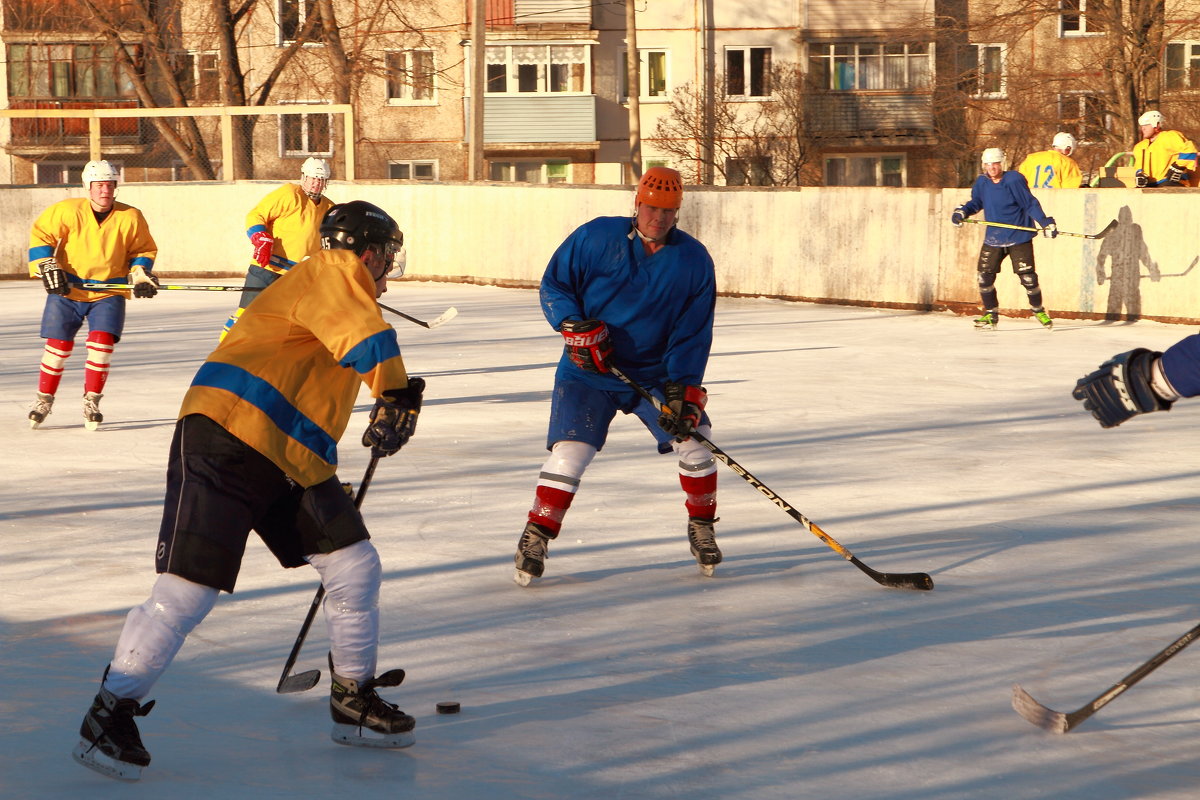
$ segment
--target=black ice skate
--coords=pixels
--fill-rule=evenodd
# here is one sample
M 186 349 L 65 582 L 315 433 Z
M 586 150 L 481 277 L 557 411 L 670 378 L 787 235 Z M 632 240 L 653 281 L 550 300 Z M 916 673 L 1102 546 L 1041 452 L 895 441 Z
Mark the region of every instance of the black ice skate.
M 689 517 L 687 532 L 690 544 L 691 553 L 696 559 L 702 573 L 707 576 L 712 576 L 716 565 L 722 562 L 722 554 L 715 541 L 714 524 L 717 520 L 693 517 Z
M 142 768 L 150 764 L 151 758 L 142 743 L 134 717 L 147 715 L 154 704 L 154 700 L 142 706 L 134 699 L 119 699 L 102 686 L 81 725 L 81 740 L 71 755 L 77 762 L 107 776 L 121 780 L 134 781 L 140 779 Z
M 28 415 L 31 429 L 37 429 L 50 413 L 55 399 L 53 394 L 38 392 L 37 397 Z
M 548 544 L 550 539 L 554 538 L 545 527 L 532 522 L 528 522 L 519 540 L 515 557 L 516 571 L 513 579 L 521 586 L 528 586 L 533 579 L 541 577 L 544 571 L 544 563 L 548 555 Z
M 414 735 L 415 719 L 381 698 L 375 691 L 376 687 L 398 686 L 403 680 L 406 673 L 401 669 L 391 670 L 378 677 L 360 683 L 340 676 L 334 671 L 331 656 L 329 661 L 332 680 L 330 706 L 333 725 L 331 737 L 335 742 L 347 745 L 386 748 L 404 748 L 416 743 Z
M 96 430 L 103 421 L 103 414 L 99 411 L 98 404 L 102 397 L 102 393 L 88 392 L 84 394 L 83 407 L 83 414 L 85 422 L 85 428 L 89 430 Z

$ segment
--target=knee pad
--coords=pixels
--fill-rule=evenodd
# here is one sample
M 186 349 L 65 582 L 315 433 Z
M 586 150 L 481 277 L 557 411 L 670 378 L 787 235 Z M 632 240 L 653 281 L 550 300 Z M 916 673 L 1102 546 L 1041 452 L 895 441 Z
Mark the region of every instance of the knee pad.
M 691 474 L 703 474 L 707 471 L 716 472 L 715 461 L 710 451 L 694 439 L 689 439 L 685 441 L 673 441 L 672 446 L 678 458 L 681 472 L 686 471 Z M 704 438 L 709 438 L 711 431 L 711 425 L 702 425 L 696 429 Z
M 550 454 L 542 469 L 542 473 L 576 479 L 582 477 L 586 469 L 597 453 L 596 448 L 589 444 L 577 441 L 559 441 L 554 444 Z
M 140 699 L 146 696 L 158 678 L 174 658 L 187 636 L 214 607 L 219 590 L 189 581 L 173 574 L 162 573 L 157 580 L 148 600 L 129 611 L 104 685 L 118 697 Z
M 993 287 L 995 283 L 997 274 L 994 272 L 985 272 L 981 271 L 977 273 L 978 287 L 982 290 L 987 290 Z

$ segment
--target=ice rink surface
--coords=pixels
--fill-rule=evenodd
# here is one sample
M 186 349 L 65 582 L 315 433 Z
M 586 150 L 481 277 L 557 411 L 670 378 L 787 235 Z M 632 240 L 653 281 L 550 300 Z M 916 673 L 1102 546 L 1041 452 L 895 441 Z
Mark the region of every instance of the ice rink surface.
M 1067 736 L 1047 734 L 1015 715 L 1008 702 L 1014 681 L 1055 710 L 1077 709 L 1196 623 L 1200 560 L 1200 456 L 1195 445 L 1200 401 L 1103 431 L 1069 395 L 1076 379 L 1112 355 L 1139 345 L 1160 350 L 1194 331 L 1180 326 L 1060 320 L 1051 334 L 1029 320 L 1004 319 L 997 332 L 975 332 L 965 316 L 721 298 L 707 380 L 716 443 L 873 569 L 931 573 L 933 592 L 882 589 L 728 469 L 721 468 L 718 535 L 726 561 L 705 579 L 689 554 L 675 466 L 633 417 L 621 418 L 585 478 L 541 580 L 525 590 L 512 583 L 512 556 L 542 461 L 552 375 L 562 341 L 542 320 L 535 291 L 437 283 L 396 283 L 382 302 L 428 321 L 454 305 L 459 317 L 431 331 L 392 316 L 410 371 L 429 381 L 417 435 L 401 453 L 380 463 L 362 509 L 384 563 L 381 669 L 404 667 L 407 682 L 383 693 L 418 719 L 415 747 L 395 752 L 348 748 L 330 742 L 326 680 L 307 694 L 278 696 L 273 689 L 317 585 L 313 569 L 284 570 L 252 539 L 235 594 L 224 595 L 153 691 L 154 712 L 138 721 L 153 761 L 138 784 L 117 783 L 74 764 L 68 756 L 128 609 L 149 594 L 169 438 L 180 400 L 238 295 L 175 291 L 132 303 L 102 405 L 107 421 L 94 433 L 82 428 L 82 334 L 50 418 L 35 432 L 24 418 L 36 390 L 42 288 L 33 281 L 0 281 L 0 399 L 4 476 L 0 481 L 0 665 L 7 682 L 0 696 L 0 798 L 415 798 L 445 800 L 566 799 L 995 800 L 1184 800 L 1200 793 L 1200 646 L 1183 652 Z M 370 402 L 364 391 L 341 449 L 341 479 L 358 483 L 368 459 L 358 441 Z M 325 668 L 326 635 L 319 619 L 296 668 Z M 460 715 L 437 716 L 436 702 L 459 700 Z

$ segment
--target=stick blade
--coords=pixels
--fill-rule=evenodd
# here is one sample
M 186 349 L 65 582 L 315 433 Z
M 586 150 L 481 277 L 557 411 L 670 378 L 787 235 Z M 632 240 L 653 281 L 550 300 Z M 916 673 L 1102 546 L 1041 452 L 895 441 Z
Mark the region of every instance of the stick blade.
M 439 326 L 455 318 L 458 314 L 457 308 L 452 306 L 445 311 L 437 318 L 427 323 L 427 328 L 431 329 Z
M 1113 219 L 1105 228 L 1096 234 L 1089 235 L 1085 238 L 1094 239 L 1102 239 L 1114 230 L 1118 224 L 1118 220 Z
M 1014 684 L 1012 694 L 1012 707 L 1018 714 L 1032 724 L 1038 727 L 1053 733 L 1066 734 L 1071 728 L 1067 715 L 1061 712 L 1054 711 L 1039 703 L 1018 684 Z
M 320 679 L 321 674 L 320 670 L 310 670 L 303 672 L 286 676 L 281 679 L 276 690 L 279 694 L 296 693 L 306 691 L 314 687 Z
M 890 588 L 909 589 L 923 591 L 929 591 L 935 587 L 932 579 L 927 573 L 879 573 L 876 579 L 880 584 Z

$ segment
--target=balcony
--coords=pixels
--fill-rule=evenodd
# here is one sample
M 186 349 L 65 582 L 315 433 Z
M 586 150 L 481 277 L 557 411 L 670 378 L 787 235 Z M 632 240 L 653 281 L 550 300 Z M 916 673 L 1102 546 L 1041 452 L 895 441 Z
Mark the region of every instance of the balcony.
M 839 135 L 852 138 L 894 138 L 899 139 L 926 138 L 933 132 L 932 101 L 928 93 L 883 94 L 871 93 L 822 93 L 809 96 L 805 102 L 807 127 L 816 134 Z
M 15 154 L 34 155 L 49 152 L 68 150 L 86 152 L 89 145 L 89 119 L 85 117 L 46 116 L 42 117 L 16 117 L 11 119 L 11 137 L 8 149 Z M 106 109 L 139 108 L 137 100 L 115 100 L 40 98 L 23 98 L 10 101 L 9 108 L 16 110 L 43 110 L 64 111 L 102 108 Z M 101 139 L 107 147 L 145 144 L 141 120 L 135 117 L 123 118 L 103 118 L 99 120 Z
M 593 144 L 597 141 L 596 130 L 596 99 L 594 95 L 531 94 L 484 96 L 484 144 L 528 143 L 581 144 Z M 464 103 L 469 119 L 469 98 L 465 98 Z

